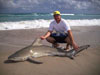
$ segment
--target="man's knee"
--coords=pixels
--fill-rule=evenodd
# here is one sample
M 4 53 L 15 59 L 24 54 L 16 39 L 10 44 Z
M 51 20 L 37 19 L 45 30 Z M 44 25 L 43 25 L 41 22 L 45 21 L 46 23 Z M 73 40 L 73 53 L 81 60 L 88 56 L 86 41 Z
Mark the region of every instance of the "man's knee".
M 49 41 L 51 40 L 50 37 L 47 37 L 46 40 Z
M 56 40 L 52 37 L 47 37 L 46 40 L 51 43 L 54 43 L 55 41 Z

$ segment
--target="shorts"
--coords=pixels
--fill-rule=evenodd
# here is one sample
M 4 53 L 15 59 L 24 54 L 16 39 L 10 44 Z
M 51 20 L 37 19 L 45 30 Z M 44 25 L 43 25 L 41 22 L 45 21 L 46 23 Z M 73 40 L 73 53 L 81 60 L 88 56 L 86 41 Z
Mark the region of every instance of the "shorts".
M 59 43 L 66 43 L 65 40 L 66 37 L 67 39 L 68 35 L 69 34 L 63 34 L 59 33 L 59 36 L 57 33 L 53 33 L 49 36 L 52 37 L 57 41 L 54 42 Z

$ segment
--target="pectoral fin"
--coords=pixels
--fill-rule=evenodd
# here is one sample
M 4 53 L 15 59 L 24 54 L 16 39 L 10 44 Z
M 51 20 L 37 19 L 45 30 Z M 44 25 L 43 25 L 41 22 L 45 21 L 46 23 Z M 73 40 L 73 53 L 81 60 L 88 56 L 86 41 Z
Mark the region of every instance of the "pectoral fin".
M 31 62 L 29 63 L 41 64 L 44 62 L 34 61 L 32 58 L 32 57 L 28 58 L 27 61 Z

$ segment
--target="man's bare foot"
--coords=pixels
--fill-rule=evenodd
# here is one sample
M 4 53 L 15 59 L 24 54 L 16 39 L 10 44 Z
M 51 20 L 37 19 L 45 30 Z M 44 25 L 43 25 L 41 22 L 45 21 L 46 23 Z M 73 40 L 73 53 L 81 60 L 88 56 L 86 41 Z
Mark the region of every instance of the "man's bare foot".
M 64 48 L 64 50 L 69 51 L 70 48 Z
M 70 47 L 71 46 L 67 44 L 66 48 L 63 50 L 69 51 Z

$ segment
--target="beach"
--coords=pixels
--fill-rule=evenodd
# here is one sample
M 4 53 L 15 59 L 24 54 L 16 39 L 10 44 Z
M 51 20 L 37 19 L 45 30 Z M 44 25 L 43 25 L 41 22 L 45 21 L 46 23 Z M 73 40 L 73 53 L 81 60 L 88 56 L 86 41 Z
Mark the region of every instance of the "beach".
M 70 59 L 67 57 L 50 57 L 50 56 L 38 58 L 33 58 L 33 60 L 35 60 L 43 62 L 42 64 L 38 64 L 27 62 L 29 61 L 14 63 L 10 63 L 4 62 L 7 60 L 8 56 L 17 51 L 31 44 L 34 40 L 36 38 L 40 37 L 40 36 L 45 34 L 48 29 L 46 28 L 29 29 L 25 29 L 7 30 L 1 30 L 0 33 L 0 75 L 100 75 L 100 26 L 88 26 L 84 25 L 86 26 L 71 26 L 74 37 L 74 38 L 76 42 L 79 46 L 84 45 L 90 44 L 89 45 L 91 46 L 88 49 L 83 51 L 76 56 L 74 60 Z M 45 40 L 42 41 L 44 45 L 48 45 L 50 46 L 52 45 Z M 61 45 L 64 46 L 65 46 L 65 44 Z

